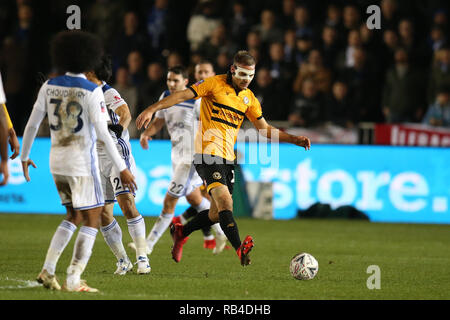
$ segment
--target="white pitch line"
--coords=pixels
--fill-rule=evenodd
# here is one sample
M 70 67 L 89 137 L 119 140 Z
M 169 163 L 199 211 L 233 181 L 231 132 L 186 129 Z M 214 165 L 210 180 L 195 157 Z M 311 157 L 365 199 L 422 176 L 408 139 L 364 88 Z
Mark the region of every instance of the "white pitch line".
M 16 285 L 0 286 L 0 289 L 23 289 L 37 287 L 42 285 L 37 282 L 38 281 L 34 281 L 19 279 L 11 279 L 7 277 L 4 280 L 9 281 L 17 282 L 20 283 Z M 0 278 L 0 280 L 3 280 L 3 279 Z

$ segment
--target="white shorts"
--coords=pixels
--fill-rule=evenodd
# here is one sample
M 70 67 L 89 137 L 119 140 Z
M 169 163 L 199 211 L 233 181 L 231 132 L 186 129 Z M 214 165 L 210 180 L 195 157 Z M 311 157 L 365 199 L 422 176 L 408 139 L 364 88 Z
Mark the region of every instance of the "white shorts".
M 105 157 L 99 157 L 99 164 L 101 181 L 105 203 L 110 203 L 115 202 L 115 198 L 120 194 L 131 193 L 135 196 L 135 193 L 133 193 L 128 188 L 124 188 L 120 178 L 120 173 L 109 158 Z M 136 165 L 133 157 L 130 154 L 125 160 L 128 168 L 135 177 L 136 175 Z
M 99 175 L 93 176 L 69 176 L 53 174 L 53 178 L 63 206 L 72 206 L 76 210 L 86 210 L 103 206 L 104 204 L 104 198 Z
M 193 164 L 191 163 L 182 163 L 176 164 L 172 163 L 173 171 L 173 176 L 171 181 L 167 192 L 173 197 L 178 198 L 189 194 L 202 185 L 203 181 L 198 174 Z

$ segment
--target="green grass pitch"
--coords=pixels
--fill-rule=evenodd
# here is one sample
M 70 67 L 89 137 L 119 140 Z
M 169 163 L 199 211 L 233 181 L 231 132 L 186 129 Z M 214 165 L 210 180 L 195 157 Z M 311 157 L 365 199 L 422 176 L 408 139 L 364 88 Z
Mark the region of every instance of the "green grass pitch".
M 83 275 L 90 285 L 101 290 L 99 294 L 55 292 L 46 290 L 34 281 L 41 269 L 51 237 L 62 219 L 63 215 L 26 215 L 0 214 L 0 300 L 49 300 L 100 299 L 105 300 L 268 300 L 335 299 L 450 299 L 450 225 L 383 224 L 358 221 L 328 220 L 309 220 L 267 221 L 241 218 L 237 220 L 242 239 L 248 233 L 254 237 L 255 245 L 250 266 L 242 268 L 234 250 L 227 250 L 217 256 L 202 247 L 203 241 L 201 232 L 195 232 L 184 247 L 183 258 L 180 263 L 174 263 L 170 254 L 172 241 L 168 230 L 162 237 L 150 257 L 152 271 L 150 275 L 138 275 L 134 272 L 121 276 L 113 275 L 116 261 L 99 231 L 90 261 Z M 307 252 L 315 256 L 319 263 L 319 272 L 315 279 L 308 281 L 293 280 L 289 272 L 289 260 L 298 252 Z M 72 253 L 75 234 L 59 261 L 56 273 L 62 284 Z M 367 273 L 367 267 L 377 265 L 380 269 L 380 289 L 368 290 L 367 281 L 372 274 Z M 117 219 L 123 231 L 125 247 L 130 240 L 124 217 L 118 215 Z M 155 221 L 154 217 L 146 217 L 147 233 Z M 134 252 L 127 248 L 129 256 L 135 261 Z

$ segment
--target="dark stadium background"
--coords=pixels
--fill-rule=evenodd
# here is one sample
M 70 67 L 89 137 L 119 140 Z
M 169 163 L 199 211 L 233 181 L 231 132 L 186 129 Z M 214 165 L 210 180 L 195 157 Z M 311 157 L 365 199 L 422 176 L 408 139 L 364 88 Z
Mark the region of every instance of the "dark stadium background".
M 114 60 L 114 77 L 112 82 L 126 99 L 135 118 L 144 108 L 156 100 L 165 86 L 164 77 L 168 66 L 181 63 L 191 68 L 200 59 L 209 59 L 215 64 L 217 73 L 225 72 L 235 51 L 239 49 L 248 49 L 258 58 L 258 75 L 252 83 L 252 88 L 261 99 L 266 120 L 280 121 L 284 128 L 299 126 L 313 129 L 329 123 L 349 129 L 357 128 L 360 123 L 407 122 L 421 123 L 429 106 L 435 102 L 437 91 L 446 89 L 450 79 L 448 37 L 448 2 L 435 0 L 423 1 L 389 0 L 375 1 L 215 0 L 187 1 L 59 0 L 3 0 L 0 4 L 0 65 L 10 113 L 18 135 L 22 133 L 39 85 L 36 79 L 39 72 L 52 77 L 49 54 L 49 41 L 56 32 L 66 29 L 66 7 L 77 4 L 81 9 L 81 28 L 100 35 Z M 368 30 L 366 8 L 373 4 L 381 6 L 381 30 Z M 395 60 L 408 61 L 409 68 L 405 77 L 399 80 Z M 336 99 L 337 92 L 333 95 L 334 86 L 336 92 L 347 89 L 342 99 Z M 325 45 L 324 37 L 332 38 L 330 45 Z M 402 53 L 395 54 L 398 49 L 404 49 Z M 132 138 L 139 134 L 132 130 Z M 383 109 L 390 109 L 389 116 Z M 359 52 L 353 57 L 354 49 Z

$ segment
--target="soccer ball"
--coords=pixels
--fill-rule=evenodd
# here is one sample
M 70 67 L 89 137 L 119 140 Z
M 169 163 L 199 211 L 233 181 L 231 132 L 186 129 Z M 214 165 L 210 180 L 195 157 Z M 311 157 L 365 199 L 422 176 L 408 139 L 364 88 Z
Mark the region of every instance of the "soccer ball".
M 301 280 L 310 280 L 314 278 L 318 272 L 319 266 L 317 260 L 311 255 L 307 253 L 299 253 L 293 257 L 290 263 L 290 272 L 292 276 L 296 279 Z

